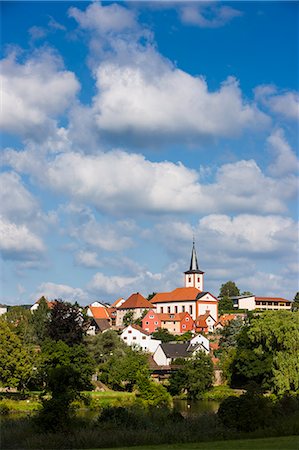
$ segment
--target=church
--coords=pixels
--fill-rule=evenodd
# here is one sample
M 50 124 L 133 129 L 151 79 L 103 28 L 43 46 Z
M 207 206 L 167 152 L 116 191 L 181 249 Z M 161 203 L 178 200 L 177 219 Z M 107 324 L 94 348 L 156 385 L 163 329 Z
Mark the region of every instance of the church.
M 209 292 L 204 291 L 204 272 L 199 269 L 194 240 L 193 242 L 190 266 L 189 270 L 184 272 L 185 278 L 185 287 L 177 288 L 170 292 L 157 293 L 151 300 L 151 302 L 157 313 L 162 313 L 175 314 L 187 311 L 195 322 L 200 317 L 208 313 L 217 323 L 218 319 L 218 299 Z

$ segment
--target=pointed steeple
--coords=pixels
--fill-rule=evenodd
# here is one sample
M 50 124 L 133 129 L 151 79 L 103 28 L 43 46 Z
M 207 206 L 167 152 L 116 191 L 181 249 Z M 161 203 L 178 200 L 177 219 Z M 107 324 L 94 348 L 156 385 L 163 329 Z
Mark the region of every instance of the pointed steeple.
M 191 256 L 190 269 L 188 270 L 193 271 L 198 271 L 199 269 L 197 258 L 195 246 L 195 242 L 193 237 L 193 244 Z

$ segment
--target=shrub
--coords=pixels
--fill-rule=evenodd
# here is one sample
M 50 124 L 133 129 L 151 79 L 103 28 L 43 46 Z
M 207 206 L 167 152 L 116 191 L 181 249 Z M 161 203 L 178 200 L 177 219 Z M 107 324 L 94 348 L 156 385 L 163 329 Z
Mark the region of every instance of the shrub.
M 0 415 L 8 415 L 10 411 L 10 409 L 9 407 L 5 402 L 1 402 L 0 405 Z

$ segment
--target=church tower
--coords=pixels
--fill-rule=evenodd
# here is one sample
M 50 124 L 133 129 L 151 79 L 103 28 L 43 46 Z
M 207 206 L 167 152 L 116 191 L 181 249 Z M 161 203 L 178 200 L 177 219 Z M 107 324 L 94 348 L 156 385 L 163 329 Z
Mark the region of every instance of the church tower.
M 185 287 L 194 287 L 201 291 L 203 291 L 204 285 L 204 272 L 200 270 L 199 269 L 196 253 L 194 240 L 193 239 L 193 244 L 191 256 L 190 268 L 188 271 L 184 272 L 185 274 Z

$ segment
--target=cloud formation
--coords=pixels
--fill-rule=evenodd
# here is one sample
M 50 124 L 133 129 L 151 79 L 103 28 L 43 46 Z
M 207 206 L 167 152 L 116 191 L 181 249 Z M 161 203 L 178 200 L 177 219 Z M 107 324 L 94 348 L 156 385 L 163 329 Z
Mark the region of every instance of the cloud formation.
M 272 85 L 261 85 L 255 88 L 255 98 L 268 108 L 273 113 L 284 117 L 287 119 L 295 120 L 299 121 L 299 93 L 292 91 L 283 91 L 279 90 L 276 86 Z

